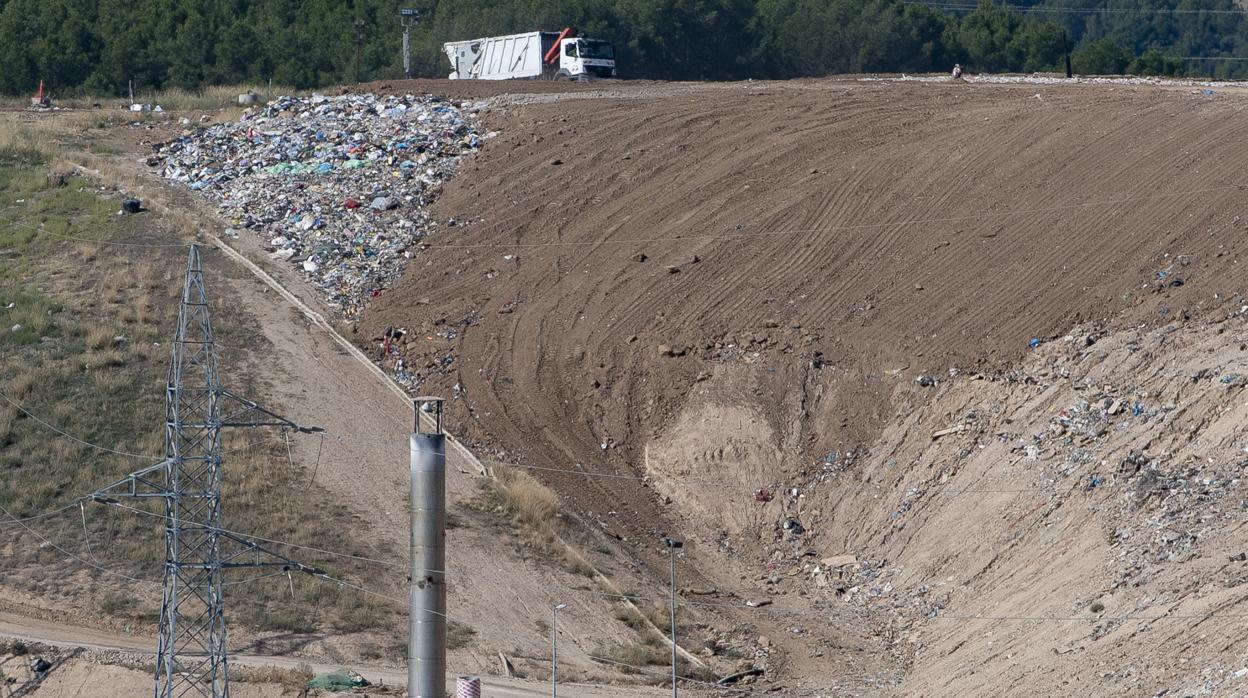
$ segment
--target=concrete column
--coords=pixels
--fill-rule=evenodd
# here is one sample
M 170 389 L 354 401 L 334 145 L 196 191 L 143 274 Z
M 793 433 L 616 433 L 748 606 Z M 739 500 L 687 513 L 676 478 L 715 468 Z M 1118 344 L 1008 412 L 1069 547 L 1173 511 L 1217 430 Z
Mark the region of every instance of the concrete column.
M 444 698 L 446 694 L 446 636 L 445 535 L 445 439 L 441 427 L 442 400 L 438 398 L 415 398 L 416 409 L 414 431 L 411 435 L 411 571 L 408 663 L 408 698 Z M 428 411 L 434 425 L 432 430 L 421 429 L 421 409 Z

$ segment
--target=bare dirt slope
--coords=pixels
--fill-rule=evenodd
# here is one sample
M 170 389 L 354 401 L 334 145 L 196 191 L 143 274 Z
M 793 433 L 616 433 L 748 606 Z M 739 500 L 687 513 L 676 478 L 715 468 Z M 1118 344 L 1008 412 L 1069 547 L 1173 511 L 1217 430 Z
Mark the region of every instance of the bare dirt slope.
M 502 132 L 448 189 L 439 210 L 462 225 L 419 256 L 401 287 L 374 302 L 372 329 L 391 324 L 425 328 L 471 320 L 451 347 L 469 407 L 490 414 L 490 434 L 503 435 L 506 423 L 517 423 L 516 455 L 580 457 L 611 439 L 627 447 L 604 454 L 637 462 L 637 438 L 665 425 L 666 396 L 682 399 L 698 371 L 744 349 L 759 350 L 775 371 L 787 372 L 818 350 L 833 369 L 879 374 L 882 368 L 1000 365 L 1022 354 L 1030 337 L 1053 337 L 1081 320 L 1163 320 L 1217 305 L 1238 291 L 1234 277 L 1243 158 L 1232 144 L 1242 118 L 1240 101 L 1150 89 L 991 87 L 806 82 L 689 86 L 673 96 L 629 99 L 563 99 L 498 108 L 491 123 Z M 857 441 L 872 433 L 874 419 L 820 429 L 821 442 Z M 1185 285 L 1154 294 L 1156 272 L 1172 267 Z M 422 335 L 409 344 L 412 354 L 435 354 L 441 346 Z M 678 359 L 659 355 L 662 346 L 688 351 Z M 631 409 L 606 409 L 621 399 Z
M 893 597 L 880 579 L 896 556 L 930 555 L 931 564 L 903 565 L 906 593 L 929 594 L 936 576 L 967 590 L 953 615 L 972 615 L 989 606 L 1002 617 L 1079 613 L 1104 591 L 1104 567 L 1124 550 L 1104 548 L 1115 519 L 1084 502 L 1069 534 L 1084 545 L 1076 563 L 1029 527 L 1046 503 L 950 498 L 900 536 L 891 529 L 918 466 L 897 455 L 931 441 L 927 428 L 897 433 L 933 398 L 913 381 L 924 374 L 966 403 L 978 395 L 966 372 L 1007 375 L 1025 355 L 1029 339 L 1054 340 L 1080 324 L 1100 330 L 1218 320 L 1240 307 L 1245 152 L 1235 139 L 1245 120 L 1242 96 L 1145 87 L 1020 87 L 801 81 L 718 85 L 616 85 L 564 94 L 499 96 L 486 124 L 500 132 L 447 189 L 436 210 L 458 224 L 416 255 L 401 285 L 373 301 L 358 339 L 368 348 L 387 325 L 409 329 L 404 348 L 409 366 L 425 367 L 431 391 L 455 395 L 452 418 L 466 434 L 509 461 L 572 472 L 536 471 L 581 515 L 655 565 L 653 538 L 669 530 L 687 532 L 696 543 L 686 575 L 743 595 L 765 595 L 831 615 L 784 630 L 771 660 L 812 686 L 848 676 L 839 662 L 872 641 L 828 635 L 825 625 L 868 630 L 909 673 L 899 691 L 915 695 L 1051 695 L 1067 689 L 1032 682 L 1077 677 L 1084 685 L 1129 695 L 1197 677 L 1188 652 L 1166 645 L 1182 635 L 1133 634 L 1116 655 L 1086 642 L 1076 655 L 1056 621 L 1037 621 L 1044 635 L 1002 626 L 1016 650 L 1001 650 L 990 621 L 974 644 L 952 624 L 932 626 L 922 641 L 908 642 L 891 609 L 845 603 L 841 596 Z M 1043 426 L 1053 406 L 1009 393 L 983 398 L 1007 418 Z M 860 667 L 851 683 L 866 693 L 892 681 L 887 663 Z M 857 477 L 878 467 L 897 468 L 887 491 L 861 492 Z M 1106 450 L 1106 466 L 1153 445 L 1143 432 Z M 1157 670 L 1129 669 L 1123 655 L 1167 648 Z M 821 557 L 855 553 L 859 566 L 830 576 Z M 975 541 L 1007 544 L 1022 537 L 1009 560 L 986 553 Z M 1023 472 L 1005 489 L 1035 487 Z M 1048 578 L 1031 596 L 1011 590 Z M 790 518 L 808 530 L 800 536 L 781 526 Z M 859 623 L 843 622 L 856 607 L 864 613 Z M 1018 427 L 1002 443 L 1031 436 Z

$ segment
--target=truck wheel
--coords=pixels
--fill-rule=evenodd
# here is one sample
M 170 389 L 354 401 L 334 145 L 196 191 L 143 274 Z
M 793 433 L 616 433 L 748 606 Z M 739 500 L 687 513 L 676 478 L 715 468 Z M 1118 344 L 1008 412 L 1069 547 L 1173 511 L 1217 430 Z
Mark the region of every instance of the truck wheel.
M 571 74 L 565 69 L 560 69 L 556 76 L 554 80 L 561 81 L 569 81 L 573 80 Z

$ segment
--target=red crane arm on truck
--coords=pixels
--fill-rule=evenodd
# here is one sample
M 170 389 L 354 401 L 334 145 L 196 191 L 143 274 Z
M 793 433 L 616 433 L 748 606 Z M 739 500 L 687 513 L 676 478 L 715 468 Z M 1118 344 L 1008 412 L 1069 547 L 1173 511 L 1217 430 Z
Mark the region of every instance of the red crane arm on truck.
M 561 43 L 564 39 L 573 37 L 577 34 L 575 28 L 569 27 L 560 32 L 553 45 L 544 57 L 544 63 L 549 65 L 555 63 L 558 59 Z

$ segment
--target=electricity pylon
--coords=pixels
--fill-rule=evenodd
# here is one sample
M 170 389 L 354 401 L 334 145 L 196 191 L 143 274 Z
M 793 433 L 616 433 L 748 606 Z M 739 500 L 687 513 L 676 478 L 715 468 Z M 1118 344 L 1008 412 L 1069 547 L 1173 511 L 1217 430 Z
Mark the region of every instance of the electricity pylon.
M 223 428 L 275 426 L 306 433 L 321 429 L 301 427 L 221 388 L 198 245 L 191 245 L 167 379 L 165 402 L 165 459 L 94 493 L 97 500 L 110 504 L 118 497 L 163 499 L 165 520 L 165 558 L 154 693 L 155 698 L 182 698 L 186 696 L 228 698 L 229 691 L 222 580 L 224 569 L 251 567 L 277 567 L 319 575 L 321 571 L 286 558 L 221 528 L 221 432 Z

